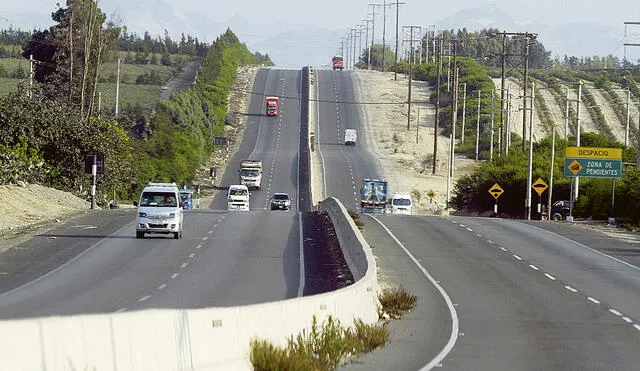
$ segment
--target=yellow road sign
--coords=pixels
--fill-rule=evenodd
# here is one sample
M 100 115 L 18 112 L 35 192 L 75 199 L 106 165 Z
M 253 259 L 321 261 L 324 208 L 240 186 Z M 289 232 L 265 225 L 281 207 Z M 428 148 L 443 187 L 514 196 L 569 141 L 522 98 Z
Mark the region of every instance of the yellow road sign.
M 532 184 L 532 188 L 541 196 L 544 191 L 548 188 L 548 186 L 545 181 L 541 178 L 539 178 Z
M 609 159 L 622 160 L 622 148 L 608 148 L 586 147 L 566 147 L 565 154 L 565 158 L 580 158 L 603 159 Z
M 497 200 L 504 191 L 496 182 L 489 190 L 488 192 Z
M 568 170 L 574 175 L 580 172 L 583 168 L 583 167 L 578 160 L 575 160 L 568 165 Z
M 427 193 L 427 196 L 432 199 L 436 196 L 436 194 L 433 190 L 429 190 Z

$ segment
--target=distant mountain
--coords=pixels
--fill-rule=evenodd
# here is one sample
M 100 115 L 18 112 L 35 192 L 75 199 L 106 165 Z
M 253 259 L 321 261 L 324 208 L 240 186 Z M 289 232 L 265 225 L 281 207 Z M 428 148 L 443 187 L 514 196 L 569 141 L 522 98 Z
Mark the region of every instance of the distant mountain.
M 268 24 L 258 24 L 249 22 L 241 16 L 235 16 L 224 22 L 214 22 L 207 13 L 179 12 L 164 0 L 102 0 L 101 9 L 110 17 L 116 9 L 120 9 L 116 14 L 131 33 L 143 35 L 146 30 L 154 37 L 163 36 L 166 30 L 172 38 L 178 40 L 182 34 L 194 36 L 204 42 L 211 42 L 229 28 L 253 51 L 269 55 L 276 65 L 283 67 L 300 67 L 304 65 L 321 65 L 326 63 L 338 48 L 337 41 L 346 35 L 344 30 L 332 30 L 309 25 L 293 24 L 285 20 L 275 20 Z M 510 32 L 532 32 L 538 34 L 538 38 L 554 56 L 604 56 L 611 54 L 621 56 L 622 30 L 591 23 L 577 23 L 565 24 L 552 27 L 529 19 L 516 19 L 495 5 L 483 5 L 477 7 L 464 9 L 435 23 L 437 29 L 455 30 L 465 28 L 470 32 L 478 31 L 486 28 L 496 28 Z M 29 29 L 33 27 L 45 28 L 53 23 L 48 13 L 25 13 L 11 17 L 18 21 L 14 26 Z M 430 23 L 429 19 L 425 19 L 425 23 Z M 377 38 L 381 37 L 378 30 Z M 636 56 L 640 50 L 635 50 Z

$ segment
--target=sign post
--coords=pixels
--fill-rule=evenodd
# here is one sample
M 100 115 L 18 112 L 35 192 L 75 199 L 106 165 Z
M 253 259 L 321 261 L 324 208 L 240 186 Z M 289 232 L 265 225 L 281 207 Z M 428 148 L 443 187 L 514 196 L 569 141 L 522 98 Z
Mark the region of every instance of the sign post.
M 498 199 L 504 192 L 504 191 L 497 182 L 487 191 L 495 198 L 494 210 L 493 210 L 495 215 L 497 216 L 498 212 Z
M 540 215 L 542 220 L 544 219 L 544 215 L 541 209 L 542 207 L 541 199 L 542 193 L 549 187 L 546 183 L 542 178 L 538 178 L 534 183 L 533 181 L 532 188 L 538 193 L 539 199 L 539 201 L 537 205 L 537 211 Z

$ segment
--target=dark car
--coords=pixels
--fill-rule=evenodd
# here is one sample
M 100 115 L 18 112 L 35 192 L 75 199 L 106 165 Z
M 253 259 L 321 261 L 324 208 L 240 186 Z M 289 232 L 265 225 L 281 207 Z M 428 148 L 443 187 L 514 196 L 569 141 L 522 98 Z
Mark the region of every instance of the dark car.
M 551 215 L 552 220 L 556 221 L 560 221 L 565 220 L 568 215 L 570 215 L 571 209 L 571 201 L 567 200 L 560 200 L 555 202 L 552 206 L 550 215 Z
M 271 210 L 290 210 L 291 202 L 288 194 L 286 193 L 275 193 L 272 198 L 271 201 Z

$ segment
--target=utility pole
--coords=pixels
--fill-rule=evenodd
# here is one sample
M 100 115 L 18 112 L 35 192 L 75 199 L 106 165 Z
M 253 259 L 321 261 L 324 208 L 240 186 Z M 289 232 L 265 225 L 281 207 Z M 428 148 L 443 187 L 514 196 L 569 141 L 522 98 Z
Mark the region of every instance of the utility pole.
M 505 98 L 506 61 L 507 53 L 506 55 L 507 36 L 525 36 L 525 66 L 523 86 L 525 86 L 524 91 L 526 91 L 526 87 L 528 83 L 528 53 L 529 39 L 535 40 L 538 34 L 526 32 L 504 32 L 492 34 L 493 37 L 500 35 L 502 36 L 501 68 L 501 74 L 500 121 L 499 133 L 501 140 L 498 142 L 501 143 L 504 135 L 505 154 L 509 152 L 507 146 L 510 141 L 510 132 L 504 129 L 506 125 L 504 122 Z M 526 124 L 526 119 L 523 114 L 523 151 L 525 150 Z M 526 98 L 523 96 L 523 102 L 526 102 Z M 499 148 L 499 152 L 502 153 L 502 148 Z
M 368 69 L 371 70 L 372 68 L 371 58 L 372 50 L 374 45 L 375 33 L 375 22 L 376 8 L 376 4 L 374 3 L 367 4 L 372 7 L 372 32 L 371 45 L 369 49 L 369 53 L 368 57 L 369 61 Z
M 116 88 L 115 107 L 115 114 L 116 118 L 118 116 L 119 102 L 119 95 L 120 75 L 120 69 L 121 61 L 122 60 L 118 59 L 117 68 L 117 73 Z
M 580 102 L 581 104 L 582 87 L 583 83 L 580 79 L 578 82 L 578 94 L 577 98 L 576 117 L 576 146 L 580 148 L 580 136 L 581 132 L 580 119 Z M 573 196 L 571 199 L 572 203 L 578 198 L 579 192 L 579 177 L 573 177 L 574 181 L 574 188 L 573 186 L 574 192 Z
M 372 21 L 368 19 L 364 19 L 363 22 L 366 22 L 365 44 L 365 47 L 368 47 L 368 39 L 369 27 L 369 23 L 372 22 Z M 367 62 L 367 68 L 369 71 L 370 67 L 370 47 L 368 51 Z
M 524 42 L 524 68 L 523 91 L 523 119 L 522 123 L 523 127 L 522 131 L 523 135 L 522 145 L 523 153 L 526 149 L 526 140 L 525 142 L 526 134 L 526 125 L 527 117 L 526 119 L 527 99 L 527 94 L 526 94 L 528 83 L 528 76 L 529 54 L 529 40 L 530 34 L 526 32 Z
M 382 43 L 382 71 L 386 73 L 386 61 L 385 63 L 386 47 L 385 41 L 386 33 L 386 9 L 387 7 L 386 0 L 383 0 L 383 5 L 382 3 L 383 11 L 383 22 Z
M 529 146 L 528 169 L 528 176 L 527 180 L 526 189 L 525 212 L 526 220 L 531 220 L 532 186 L 532 173 L 533 151 L 533 139 L 532 135 L 533 121 L 534 101 L 535 93 L 535 83 L 531 82 L 531 96 L 530 109 L 529 113 L 530 117 L 529 124 L 530 125 L 529 132 Z M 527 112 L 523 110 L 523 115 L 526 116 Z
M 569 90 L 567 86 L 565 86 L 566 99 L 565 110 L 565 115 L 564 120 L 565 118 L 564 125 L 564 139 L 567 140 L 568 138 L 568 134 L 569 128 L 568 130 L 569 120 Z
M 504 134 L 503 131 L 504 117 L 505 103 L 504 93 L 505 95 L 505 80 L 506 50 L 506 32 L 502 32 L 502 42 L 501 65 L 501 96 L 500 100 L 501 104 L 500 113 L 500 125 L 499 134 L 502 141 L 502 139 Z M 499 151 L 502 155 L 502 149 L 500 146 Z M 507 135 L 511 135 L 508 132 Z M 505 139 L 505 145 L 507 142 Z
M 463 95 L 462 99 L 463 99 L 462 108 L 462 112 L 461 133 L 461 144 L 464 144 L 465 136 L 465 128 L 466 108 L 466 99 L 467 91 L 466 93 L 467 83 L 461 83 L 462 86 L 463 84 Z
M 33 85 L 34 71 L 34 61 L 32 53 L 30 56 L 30 63 L 29 82 L 29 87 L 27 95 L 28 98 L 31 98 Z
M 395 3 L 391 3 L 391 4 L 396 5 L 396 14 L 395 35 L 395 46 L 394 67 L 394 80 L 397 80 L 398 60 L 398 51 L 399 37 L 398 33 L 399 27 L 399 5 L 404 4 L 406 3 L 401 3 L 397 0 Z
M 411 112 L 411 106 L 412 98 L 411 94 L 412 82 L 412 58 L 409 59 L 408 88 L 408 102 L 407 125 L 407 130 L 411 129 L 410 128 Z M 413 49 L 413 42 L 417 40 L 413 40 L 413 33 L 414 29 L 417 29 L 419 33 L 421 28 L 420 26 L 403 26 L 403 29 L 406 28 L 410 31 L 410 36 L 409 40 L 410 48 L 410 52 L 412 57 L 414 52 Z
M 495 93 L 493 90 L 491 93 L 491 107 L 490 118 L 491 122 L 490 133 L 490 162 L 493 162 L 494 140 L 494 130 L 495 110 L 494 112 L 495 106 L 494 108 L 495 100 Z
M 435 108 L 434 131 L 434 144 L 433 157 L 432 174 L 435 175 L 437 170 L 437 161 L 438 145 L 439 123 L 439 109 L 440 101 L 441 79 L 441 68 L 442 48 L 438 48 L 437 58 L 436 63 L 436 70 L 437 68 L 436 77 L 436 89 Z M 639 168 L 640 166 L 640 155 L 639 157 Z
M 476 141 L 475 158 L 476 162 L 479 158 L 479 142 L 480 130 L 481 102 L 481 90 L 478 90 L 477 111 L 477 115 L 476 136 Z
M 451 185 L 454 172 L 455 160 L 454 162 L 455 150 L 455 133 L 457 113 L 457 105 L 458 101 L 457 96 L 457 80 L 456 76 L 457 70 L 457 44 L 458 40 L 454 39 L 452 40 L 453 48 L 453 59 L 451 75 L 453 79 L 451 86 L 453 100 L 451 114 L 451 134 L 450 147 L 449 170 L 447 182 L 447 194 L 446 201 L 448 206 L 450 199 Z

